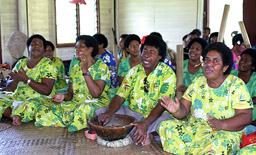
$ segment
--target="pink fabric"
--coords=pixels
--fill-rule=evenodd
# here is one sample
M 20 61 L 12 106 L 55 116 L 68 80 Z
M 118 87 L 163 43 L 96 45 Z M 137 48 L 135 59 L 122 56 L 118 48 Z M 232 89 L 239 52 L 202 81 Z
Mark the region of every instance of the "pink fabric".
M 235 53 L 232 49 L 233 59 L 233 60 L 235 64 L 235 68 L 233 69 L 238 69 L 238 64 L 241 57 L 240 55 L 238 56 L 237 57 Z

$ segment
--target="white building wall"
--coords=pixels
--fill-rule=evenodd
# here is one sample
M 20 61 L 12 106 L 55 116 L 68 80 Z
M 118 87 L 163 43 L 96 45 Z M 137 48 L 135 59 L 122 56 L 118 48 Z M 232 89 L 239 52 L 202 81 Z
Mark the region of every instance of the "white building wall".
M 2 55 L 2 61 L 3 63 L 7 62 L 11 65 L 15 60 L 10 54 L 7 50 L 6 43 L 9 37 L 12 32 L 18 30 L 18 26 L 17 7 L 17 0 L 0 0 L 0 13 L 1 31 L 1 37 Z
M 203 17 L 197 15 L 202 13 L 197 12 L 198 9 L 202 11 L 203 5 L 202 0 L 118 0 L 118 30 L 119 36 L 124 33 L 133 33 L 138 35 L 142 37 L 149 34 L 154 31 L 162 33 L 163 38 L 167 43 L 169 47 L 176 50 L 176 44 L 182 44 L 182 37 L 186 34 L 190 33 L 192 29 L 198 28 L 202 30 L 202 25 Z
M 137 34 L 141 37 L 148 34 L 153 31 L 160 32 L 163 36 L 164 40 L 167 41 L 169 47 L 176 50 L 176 45 L 182 43 L 182 37 L 193 29 L 196 28 L 202 29 L 202 13 L 197 11 L 202 9 L 203 5 L 202 0 L 116 0 L 117 21 L 117 40 L 122 33 L 133 33 Z M 56 45 L 56 33 L 54 4 L 54 0 L 27 0 L 28 17 L 24 17 L 24 14 L 19 16 L 22 19 L 18 19 L 18 13 L 22 11 L 26 11 L 23 2 L 23 7 L 17 8 L 18 4 L 18 0 L 1 0 L 0 2 L 1 6 L 1 38 L 3 62 L 7 62 L 11 64 L 15 61 L 8 52 L 5 46 L 4 46 L 10 34 L 14 31 L 19 29 L 26 34 L 30 35 L 38 33 L 42 35 L 47 39 L 51 41 Z M 105 34 L 109 42 L 108 50 L 113 51 L 114 45 L 114 39 L 112 31 L 114 27 L 114 0 L 100 0 L 100 33 Z M 70 60 L 74 54 L 74 47 L 69 48 L 58 48 L 56 55 L 64 60 Z M 28 27 L 18 24 L 20 23 L 28 23 Z M 26 0 L 19 0 L 20 1 L 26 2 Z

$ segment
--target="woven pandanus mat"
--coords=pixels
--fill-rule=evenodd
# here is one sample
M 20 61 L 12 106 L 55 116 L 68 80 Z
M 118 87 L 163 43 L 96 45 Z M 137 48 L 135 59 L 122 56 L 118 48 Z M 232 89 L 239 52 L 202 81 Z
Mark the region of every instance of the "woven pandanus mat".
M 18 127 L 11 125 L 11 121 L 2 120 L 0 124 L 0 154 L 9 155 L 46 155 L 78 155 L 82 154 L 95 155 L 110 155 L 108 154 L 119 155 L 130 154 L 134 155 L 141 154 L 169 154 L 162 150 L 161 143 L 153 140 L 150 146 L 142 146 L 131 144 L 127 146 L 120 148 L 110 148 L 98 145 L 96 140 L 92 141 L 85 138 L 84 131 L 81 131 L 69 133 L 66 128 L 37 127 L 34 126 L 32 122 L 24 124 Z

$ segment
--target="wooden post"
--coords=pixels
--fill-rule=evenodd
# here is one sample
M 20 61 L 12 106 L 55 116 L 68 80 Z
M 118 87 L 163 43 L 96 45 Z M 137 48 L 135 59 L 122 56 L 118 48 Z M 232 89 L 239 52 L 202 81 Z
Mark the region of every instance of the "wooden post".
M 246 48 L 251 48 L 250 40 L 249 39 L 245 26 L 243 21 L 239 21 L 239 25 L 242 33 L 243 38 Z
M 231 6 L 226 4 L 224 8 L 222 19 L 220 28 L 218 37 L 217 41 L 219 42 L 223 42 L 225 31 L 227 20 L 228 15 L 230 7 Z
M 183 58 L 184 60 L 183 56 L 184 58 L 183 53 L 183 45 L 177 45 L 177 51 L 176 66 L 177 64 L 176 69 L 176 88 L 179 88 L 177 87 L 183 84 Z M 182 92 L 179 92 L 175 91 L 177 92 L 176 97 L 180 100 L 182 97 Z

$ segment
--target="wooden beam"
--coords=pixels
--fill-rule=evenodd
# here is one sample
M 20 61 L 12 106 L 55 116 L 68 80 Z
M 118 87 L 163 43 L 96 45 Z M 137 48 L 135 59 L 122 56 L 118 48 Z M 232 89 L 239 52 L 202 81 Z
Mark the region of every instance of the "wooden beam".
M 230 7 L 231 6 L 226 4 L 224 8 L 222 19 L 220 28 L 218 37 L 217 41 L 219 42 L 223 42 L 225 31 L 227 20 Z
M 176 65 L 177 63 L 176 69 L 177 67 L 176 72 L 176 88 L 177 88 L 181 85 L 183 85 L 183 58 L 184 60 L 183 56 L 184 58 L 183 53 L 183 45 L 177 45 L 177 52 Z M 183 92 L 179 92 L 175 91 L 177 92 L 176 96 L 179 100 L 181 99 L 183 94 L 181 93 Z
M 242 33 L 242 35 L 246 48 L 251 48 L 250 40 L 249 39 L 245 26 L 243 21 L 239 21 L 239 25 Z

